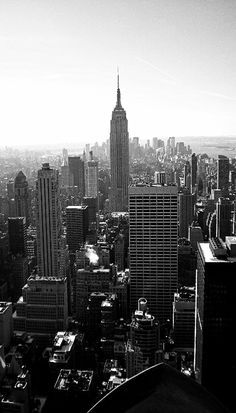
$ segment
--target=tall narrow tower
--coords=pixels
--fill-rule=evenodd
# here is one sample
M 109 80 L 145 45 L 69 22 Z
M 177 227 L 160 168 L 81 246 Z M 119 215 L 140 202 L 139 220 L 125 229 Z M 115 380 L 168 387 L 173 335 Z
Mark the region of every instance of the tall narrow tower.
M 49 163 L 44 163 L 41 170 L 38 171 L 38 179 L 36 184 L 37 196 L 37 242 L 38 260 L 39 274 L 44 277 L 59 276 L 60 266 L 59 264 L 60 260 L 59 254 L 61 230 L 60 219 L 59 194 L 58 171 L 50 168 Z
M 228 195 L 229 181 L 229 158 L 225 156 L 221 155 L 218 155 L 217 168 L 217 188 L 221 190 L 224 197 Z
M 86 165 L 85 172 L 85 191 L 86 197 L 91 197 L 96 198 L 98 195 L 98 163 L 97 161 L 93 159 L 93 152 L 91 151 L 89 152 L 90 158 Z
M 129 172 L 129 146 L 128 123 L 126 116 L 126 113 L 121 104 L 121 97 L 119 85 L 119 76 L 118 74 L 117 95 L 117 100 L 116 105 L 112 113 L 110 136 L 110 154 L 111 176 L 111 211 L 128 211 L 128 194 Z

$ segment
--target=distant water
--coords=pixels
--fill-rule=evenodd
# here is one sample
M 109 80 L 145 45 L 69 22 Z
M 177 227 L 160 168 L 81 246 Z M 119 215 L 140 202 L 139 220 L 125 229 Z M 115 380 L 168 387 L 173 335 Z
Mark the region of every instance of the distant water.
M 196 154 L 201 153 L 207 153 L 209 156 L 217 158 L 218 155 L 224 155 L 230 158 L 236 158 L 236 136 L 224 137 L 205 137 L 201 136 L 199 137 L 190 137 L 176 138 L 176 141 L 184 141 L 185 145 L 189 145 Z

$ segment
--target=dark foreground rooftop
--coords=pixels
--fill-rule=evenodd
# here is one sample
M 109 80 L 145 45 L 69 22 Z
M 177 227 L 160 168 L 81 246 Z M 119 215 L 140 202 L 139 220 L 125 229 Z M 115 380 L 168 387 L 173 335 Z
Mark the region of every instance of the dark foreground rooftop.
M 109 393 L 94 406 L 88 413 L 105 413 L 107 412 L 132 413 L 223 413 L 227 411 L 215 397 L 193 380 L 166 364 L 161 363 L 144 371 L 133 377 Z

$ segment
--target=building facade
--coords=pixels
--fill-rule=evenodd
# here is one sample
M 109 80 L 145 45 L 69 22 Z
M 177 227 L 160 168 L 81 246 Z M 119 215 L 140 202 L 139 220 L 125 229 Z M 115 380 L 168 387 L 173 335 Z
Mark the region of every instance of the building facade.
M 13 315 L 13 325 L 14 331 L 25 331 L 35 336 L 49 336 L 53 337 L 57 332 L 66 330 L 68 325 L 68 307 L 67 284 L 66 278 L 54 277 L 42 277 L 35 275 L 31 275 L 22 290 L 22 296 L 18 301 L 16 305 L 16 311 Z
M 66 216 L 67 238 L 67 242 L 70 253 L 75 253 L 83 244 L 86 240 L 86 238 L 88 231 L 88 206 L 68 206 L 66 209 Z
M 176 186 L 164 186 L 138 186 L 129 188 L 129 212 L 130 216 L 129 235 L 129 251 L 131 288 L 131 311 L 135 311 L 137 302 L 140 297 L 145 297 L 149 303 L 152 313 L 158 320 L 163 321 L 172 318 L 172 304 L 177 287 L 178 265 L 178 208 L 177 201 L 178 195 Z
M 84 167 L 84 163 L 83 158 L 82 160 L 80 156 L 69 156 L 68 158 L 69 172 L 72 177 L 72 185 L 77 187 L 80 195 L 82 198 L 85 194 L 85 184 Z
M 225 156 L 221 155 L 218 156 L 217 165 L 217 189 L 221 189 L 222 193 L 223 196 L 227 196 L 228 192 L 229 184 L 229 158 Z

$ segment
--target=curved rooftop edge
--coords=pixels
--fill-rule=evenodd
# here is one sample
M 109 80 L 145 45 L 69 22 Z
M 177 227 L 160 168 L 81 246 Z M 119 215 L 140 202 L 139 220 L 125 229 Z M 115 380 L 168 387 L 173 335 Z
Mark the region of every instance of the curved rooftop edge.
M 90 409 L 87 413 L 103 413 L 108 412 L 131 413 L 198 413 L 224 413 L 229 412 L 217 399 L 204 388 L 193 380 L 165 363 L 161 363 L 147 369 L 128 380 L 110 392 Z

